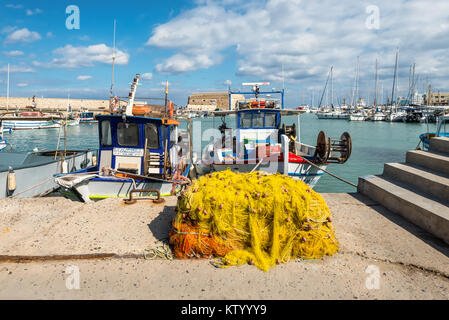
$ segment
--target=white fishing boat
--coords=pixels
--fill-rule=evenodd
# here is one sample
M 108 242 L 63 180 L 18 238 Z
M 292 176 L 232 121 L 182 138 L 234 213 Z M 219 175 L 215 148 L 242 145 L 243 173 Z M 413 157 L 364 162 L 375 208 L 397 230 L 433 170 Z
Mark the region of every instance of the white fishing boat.
M 224 117 L 229 116 L 235 116 L 236 128 L 234 132 L 226 126 L 224 121 L 220 128 L 222 138 L 208 145 L 202 155 L 202 159 L 196 163 L 197 172 L 202 175 L 212 172 L 230 169 L 236 172 L 244 172 L 261 171 L 271 174 L 280 173 L 303 181 L 314 187 L 330 163 L 346 163 L 351 153 L 351 139 L 348 133 L 344 133 L 340 140 L 328 139 L 323 131 L 319 135 L 318 142 L 316 147 L 304 144 L 299 137 L 299 115 L 304 112 L 297 110 L 284 110 L 284 91 L 259 92 L 259 83 L 253 83 L 253 92 L 229 92 L 230 100 L 233 94 L 245 95 L 254 94 L 257 101 L 263 101 L 265 105 L 275 105 L 264 99 L 259 99 L 260 95 L 280 94 L 282 98 L 280 107 L 260 108 L 256 107 L 238 108 L 234 110 L 224 111 L 214 112 L 214 116 Z M 282 124 L 282 116 L 298 115 L 298 124 L 287 126 Z M 240 106 L 252 104 L 239 103 Z
M 64 173 L 81 170 L 94 164 L 94 151 L 86 150 L 88 151 L 64 151 L 30 152 L 0 152 L 0 198 L 12 197 L 13 198 L 27 198 L 41 196 L 48 194 L 60 187 L 54 180 L 54 175 Z
M 112 110 L 110 114 L 96 116 L 99 124 L 99 159 L 96 165 L 70 174 L 58 176 L 55 181 L 62 187 L 61 192 L 67 195 L 74 196 L 84 202 L 100 200 L 108 198 L 119 198 L 132 197 L 136 194 L 156 194 L 158 198 L 172 194 L 189 181 L 187 177 L 190 172 L 190 164 L 188 159 L 180 157 L 179 150 L 186 152 L 187 141 L 180 142 L 181 130 L 178 130 L 179 121 L 174 119 L 173 104 L 169 99 L 166 106 L 138 106 L 134 105 L 136 90 L 141 76 L 137 74 L 131 87 L 128 104 L 125 110 Z M 181 161 L 186 161 L 182 171 L 180 167 Z
M 3 123 L 4 129 L 19 130 L 48 129 L 55 128 L 60 128 L 62 119 L 60 115 L 49 114 L 45 114 L 41 112 L 31 111 L 33 112 L 9 113 L 4 113 L 0 119 Z

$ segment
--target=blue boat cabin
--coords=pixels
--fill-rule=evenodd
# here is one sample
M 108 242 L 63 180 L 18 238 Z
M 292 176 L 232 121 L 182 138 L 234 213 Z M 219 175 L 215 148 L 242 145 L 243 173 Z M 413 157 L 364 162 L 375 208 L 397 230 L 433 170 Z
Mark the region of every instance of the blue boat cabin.
M 177 141 L 177 127 L 179 122 L 175 120 L 156 118 L 134 116 L 130 117 L 123 117 L 120 115 L 101 115 L 96 117 L 99 123 L 99 130 L 100 144 L 98 166 L 99 171 L 105 168 L 111 168 L 120 172 L 132 174 L 147 177 L 153 177 L 163 179 L 171 177 L 170 154 Z

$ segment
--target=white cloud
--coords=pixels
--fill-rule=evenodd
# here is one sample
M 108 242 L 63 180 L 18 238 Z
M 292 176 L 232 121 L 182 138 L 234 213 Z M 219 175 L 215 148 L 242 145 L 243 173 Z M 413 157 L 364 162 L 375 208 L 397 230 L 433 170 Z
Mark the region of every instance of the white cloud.
M 37 7 L 34 11 L 30 9 L 27 9 L 26 11 L 26 15 L 29 16 L 30 16 L 44 12 L 40 9 L 38 8 Z
M 52 54 L 58 57 L 47 63 L 35 61 L 32 64 L 39 67 L 54 68 L 66 68 L 71 69 L 85 67 L 90 67 L 97 63 L 112 64 L 113 48 L 109 47 L 104 44 L 99 44 L 97 45 L 75 47 L 71 45 L 68 45 L 54 50 Z M 126 65 L 129 61 L 129 54 L 123 51 L 115 49 L 116 58 L 115 63 L 119 65 Z
M 77 77 L 77 80 L 83 81 L 87 80 L 92 79 L 92 76 L 86 75 L 81 75 Z
M 141 78 L 144 80 L 151 80 L 153 78 L 153 74 L 151 73 L 145 73 L 141 75 Z
M 23 28 L 15 31 L 8 35 L 8 36 L 5 41 L 5 43 L 26 42 L 31 42 L 36 41 L 41 39 L 41 37 L 39 33 L 32 31 L 28 30 L 27 28 Z
M 369 14 L 364 10 L 372 3 L 355 0 L 336 2 L 332 0 L 315 1 L 287 0 L 249 1 L 237 7 L 233 0 L 217 1 L 197 1 L 198 7 L 186 11 L 154 29 L 146 44 L 175 52 L 155 66 L 155 72 L 175 74 L 209 68 L 222 62 L 230 54 L 237 55 L 237 75 L 256 80 L 282 81 L 282 65 L 284 65 L 286 81 L 303 84 L 312 87 L 323 87 L 330 65 L 334 65 L 334 78 L 345 91 L 351 86 L 357 56 L 361 56 L 361 85 L 373 91 L 374 65 L 376 57 L 381 60 L 381 79 L 388 79 L 384 87 L 390 86 L 393 73 L 394 51 L 397 46 L 401 47 L 400 62 L 401 87 L 408 87 L 408 67 L 413 61 L 417 61 L 417 73 L 431 75 L 433 83 L 449 86 L 443 82 L 449 72 L 449 22 L 449 2 L 445 0 L 434 0 L 431 5 L 421 0 L 379 0 L 374 3 L 380 8 L 380 30 L 367 29 L 366 24 Z
M 24 52 L 17 50 L 12 50 L 14 51 L 4 52 L 5 55 L 13 57 L 11 56 L 20 56 L 24 55 Z
M 47 38 L 53 38 L 54 36 L 55 35 L 51 32 L 47 32 L 46 35 Z
M 9 8 L 18 9 L 22 9 L 23 7 L 23 5 L 17 4 L 18 5 L 12 4 L 7 4 L 6 7 Z
M 19 83 L 18 82 L 17 87 L 26 87 L 29 85 L 26 83 Z

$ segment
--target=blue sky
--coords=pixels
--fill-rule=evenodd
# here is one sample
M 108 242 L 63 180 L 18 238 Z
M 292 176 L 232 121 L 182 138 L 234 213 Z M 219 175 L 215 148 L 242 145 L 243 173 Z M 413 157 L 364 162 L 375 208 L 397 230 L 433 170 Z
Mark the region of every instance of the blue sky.
M 381 85 L 384 89 L 384 98 L 391 93 L 395 48 L 400 47 L 400 92 L 403 96 L 408 90 L 408 75 L 410 64 L 415 63 L 419 90 L 429 83 L 437 90 L 448 90 L 447 82 L 449 67 L 449 3 L 444 0 L 429 1 L 424 0 L 334 1 L 269 0 L 265 1 L 207 0 L 185 1 L 176 0 L 160 1 L 53 1 L 17 1 L 1 0 L 0 8 L 0 95 L 6 95 L 6 64 L 11 64 L 11 96 L 24 96 L 67 97 L 68 93 L 75 98 L 107 98 L 111 80 L 111 62 L 113 35 L 113 20 L 117 19 L 117 63 L 115 75 L 117 95 L 127 95 L 129 83 L 136 73 L 146 74 L 137 95 L 163 96 L 163 82 L 170 81 L 170 96 L 177 104 L 184 105 L 190 92 L 226 90 L 226 81 L 231 81 L 233 89 L 239 89 L 244 81 L 271 81 L 271 87 L 281 88 L 285 82 L 287 93 L 286 102 L 291 106 L 300 104 L 303 96 L 308 103 L 313 89 L 317 103 L 325 82 L 329 67 L 334 64 L 335 96 L 342 99 L 351 95 L 357 55 L 361 62 L 361 96 L 373 99 L 375 59 L 379 60 Z M 66 7 L 74 4 L 80 8 L 80 30 L 66 29 Z

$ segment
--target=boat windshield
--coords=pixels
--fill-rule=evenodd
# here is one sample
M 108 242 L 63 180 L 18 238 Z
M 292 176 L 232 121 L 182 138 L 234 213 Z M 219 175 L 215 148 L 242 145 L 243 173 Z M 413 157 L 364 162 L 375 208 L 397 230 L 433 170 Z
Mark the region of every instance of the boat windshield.
M 147 140 L 147 144 L 148 149 L 158 149 L 160 148 L 159 137 L 159 132 L 158 127 L 156 124 L 152 123 L 148 123 L 146 124 L 145 125 L 145 136 Z
M 275 128 L 277 121 L 277 114 L 274 112 L 269 112 L 249 113 L 245 112 L 240 114 L 240 128 L 246 129 L 253 128 Z
M 106 120 L 105 120 L 101 122 L 101 144 L 103 147 L 107 147 L 112 146 L 112 142 L 111 127 L 110 121 Z
M 127 123 L 121 122 L 117 124 L 117 133 L 118 143 L 120 146 L 129 147 L 135 147 L 139 145 L 139 131 L 138 124 L 134 123 Z

